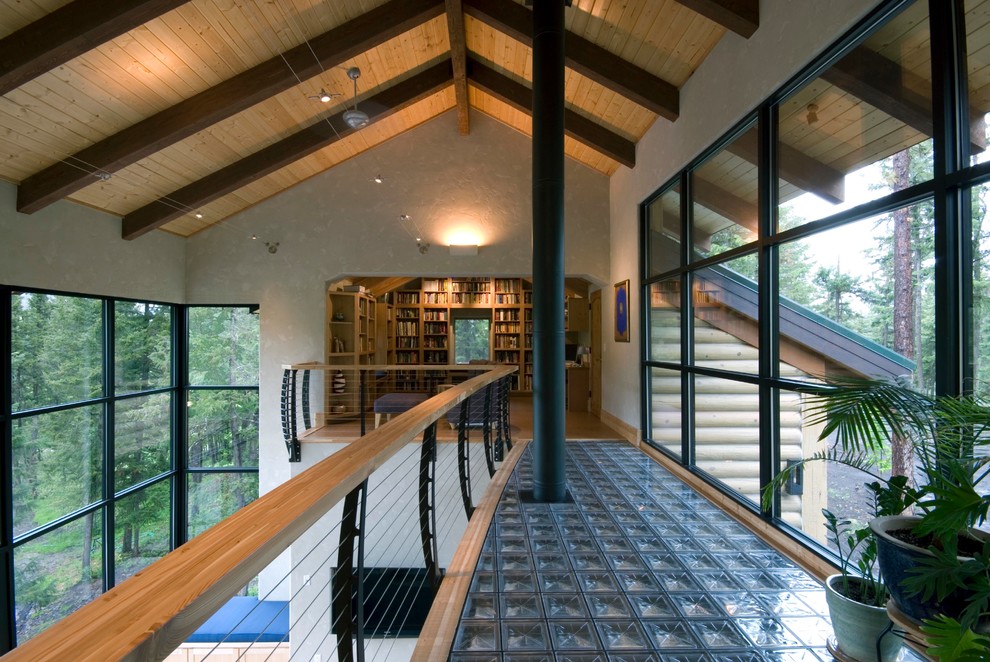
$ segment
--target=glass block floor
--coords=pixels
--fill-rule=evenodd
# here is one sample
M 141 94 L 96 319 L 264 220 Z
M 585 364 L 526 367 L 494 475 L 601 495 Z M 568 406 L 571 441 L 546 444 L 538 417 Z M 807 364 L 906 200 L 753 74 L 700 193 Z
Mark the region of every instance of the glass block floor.
M 831 660 L 824 644 L 831 633 L 822 585 L 641 452 L 623 442 L 569 442 L 566 466 L 568 489 L 575 503 L 541 504 L 520 502 L 520 492 L 532 489 L 532 455 L 528 448 L 506 486 L 479 559 L 449 659 L 453 661 L 533 662 L 538 661 L 710 661 Z

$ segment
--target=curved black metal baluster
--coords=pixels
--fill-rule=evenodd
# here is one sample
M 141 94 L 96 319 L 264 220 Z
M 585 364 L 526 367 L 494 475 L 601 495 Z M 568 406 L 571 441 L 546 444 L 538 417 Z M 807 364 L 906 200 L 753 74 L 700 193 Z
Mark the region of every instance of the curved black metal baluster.
M 334 620 L 337 639 L 337 652 L 338 662 L 355 662 L 355 648 L 357 662 L 364 662 L 364 597 L 363 593 L 365 512 L 367 479 L 345 496 L 338 550 L 338 560 L 331 585 Z M 355 554 L 355 540 L 358 548 Z
M 419 477 L 419 514 L 422 546 L 427 575 L 431 582 L 434 593 L 438 590 L 441 578 L 438 562 L 438 555 L 436 533 L 435 491 L 437 423 L 433 422 L 424 432 L 421 450 Z
M 483 425 L 483 441 L 486 463 L 490 477 L 493 477 L 495 473 L 495 459 L 491 436 L 492 422 L 492 405 L 491 400 L 493 384 L 489 383 L 485 388 L 483 406 L 482 427 Z
M 302 408 L 304 425 L 304 429 L 307 430 L 312 427 L 310 405 L 310 370 L 303 370 L 302 397 Z
M 458 473 L 461 492 L 467 518 L 470 519 L 474 510 L 471 493 L 467 423 L 468 417 L 468 400 L 466 399 L 460 403 L 460 413 L 458 429 Z
M 510 435 L 509 412 L 510 380 L 508 376 L 501 380 L 502 384 L 500 400 L 501 407 L 500 410 L 500 419 L 499 423 L 503 432 L 502 440 L 504 441 L 505 447 L 510 452 L 512 448 L 512 443 Z
M 281 414 L 283 435 L 289 457 L 289 462 L 300 462 L 301 456 L 300 443 L 298 439 L 297 429 L 296 396 L 297 370 L 284 369 L 281 391 Z

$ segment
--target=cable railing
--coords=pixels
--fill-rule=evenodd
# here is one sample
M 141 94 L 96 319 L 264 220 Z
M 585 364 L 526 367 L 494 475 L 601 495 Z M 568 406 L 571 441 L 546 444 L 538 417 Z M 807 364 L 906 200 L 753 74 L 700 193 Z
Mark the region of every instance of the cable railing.
M 442 376 L 435 365 L 420 371 L 434 386 L 416 398 L 386 398 L 390 393 L 415 393 L 386 389 L 391 367 L 364 367 L 350 375 L 369 390 L 357 396 L 359 410 L 350 412 L 362 420 L 346 423 L 359 429 L 380 398 L 395 409 L 392 420 L 347 441 L 324 429 L 326 440 L 316 444 L 316 429 L 345 424 L 344 417 L 327 418 L 325 406 L 338 407 L 323 389 L 332 388 L 338 366 L 303 364 L 284 367 L 282 415 L 291 460 L 293 443 L 313 465 L 4 656 L 2 660 L 107 660 L 218 659 L 371 662 L 410 659 L 420 631 L 449 569 L 466 565 L 455 552 L 466 530 L 488 524 L 470 520 L 490 481 L 500 479 L 495 470 L 511 444 L 508 423 L 509 380 L 516 367 L 474 365 L 470 374 L 454 366 Z M 257 596 L 237 596 L 256 578 Z M 195 655 L 182 652 L 195 644 Z

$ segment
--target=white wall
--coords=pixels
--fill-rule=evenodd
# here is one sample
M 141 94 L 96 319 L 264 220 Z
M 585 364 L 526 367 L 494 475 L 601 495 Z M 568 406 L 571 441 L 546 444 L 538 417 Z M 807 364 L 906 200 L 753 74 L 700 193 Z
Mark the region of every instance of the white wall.
M 185 243 L 183 239 L 160 232 L 152 233 L 135 241 L 121 240 L 121 218 L 66 201 L 58 202 L 30 216 L 16 212 L 16 186 L 0 181 L 0 282 L 9 285 L 182 303 L 185 298 Z
M 760 0 L 760 27 L 749 40 L 729 32 L 681 90 L 679 119 L 673 123 L 659 119 L 637 145 L 637 166 L 633 169 L 622 167 L 610 180 L 611 282 L 631 279 L 630 310 L 631 343 L 614 343 L 611 327 L 614 314 L 610 288 L 603 298 L 604 341 L 603 408 L 638 430 L 640 426 L 639 342 L 640 300 L 638 286 L 638 204 L 753 109 L 878 3 L 858 0 L 819 2 L 808 0 Z
M 188 294 L 190 302 L 257 302 L 261 304 L 261 489 L 263 493 L 290 477 L 278 417 L 280 365 L 319 359 L 323 351 L 324 284 L 345 275 L 529 275 L 532 271 L 531 220 L 531 139 L 475 111 L 469 136 L 458 135 L 455 113 L 447 113 L 192 238 L 188 242 Z M 566 162 L 566 269 L 570 275 L 584 275 L 601 284 L 608 280 L 608 178 L 574 162 Z M 482 247 L 476 257 L 451 257 L 446 249 L 447 232 L 463 225 L 480 232 Z M 414 240 L 399 227 L 399 214 L 410 214 L 433 246 L 425 255 L 418 252 Z M 277 254 L 267 253 L 263 241 L 279 242 Z M 386 179 L 381 185 L 371 181 L 377 173 Z M 304 447 L 303 466 L 309 466 Z

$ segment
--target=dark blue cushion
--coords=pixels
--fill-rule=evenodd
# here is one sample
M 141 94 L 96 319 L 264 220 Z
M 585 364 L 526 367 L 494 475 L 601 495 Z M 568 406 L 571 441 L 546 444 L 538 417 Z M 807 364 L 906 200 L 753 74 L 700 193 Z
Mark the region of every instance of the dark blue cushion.
M 185 641 L 192 643 L 215 642 L 273 642 L 288 641 L 289 625 L 289 610 L 287 601 L 259 601 L 257 597 L 234 596 L 190 636 Z
M 390 414 L 395 413 L 402 413 L 410 409 L 423 402 L 427 399 L 427 395 L 423 393 L 390 393 L 379 397 L 375 400 L 374 407 L 374 412 L 379 414 L 386 413 Z

